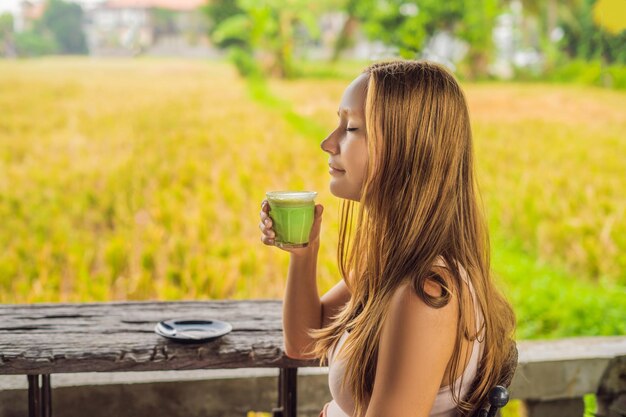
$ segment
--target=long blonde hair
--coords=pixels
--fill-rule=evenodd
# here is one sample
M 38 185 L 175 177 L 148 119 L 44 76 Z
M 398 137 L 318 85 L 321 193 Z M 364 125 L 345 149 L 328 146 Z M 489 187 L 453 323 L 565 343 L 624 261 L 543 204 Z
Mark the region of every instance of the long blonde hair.
M 343 201 L 338 254 L 340 271 L 352 294 L 351 299 L 327 327 L 309 331 L 314 340 L 311 352 L 324 364 L 346 329 L 350 332 L 341 353 L 347 362 L 344 380 L 355 402 L 357 416 L 363 416 L 373 389 L 380 338 L 392 295 L 401 284 L 410 282 L 416 293 L 425 303 L 435 308 L 443 307 L 455 296 L 460 306 L 455 346 L 450 362 L 452 375 L 458 375 L 461 368 L 461 342 L 479 337 L 477 331 L 468 327 L 467 315 L 475 312 L 466 305 L 459 265 L 463 267 L 475 290 L 477 305 L 484 319 L 480 335 L 484 338 L 484 348 L 474 389 L 466 398 L 460 398 L 453 385 L 453 394 L 461 414 L 466 415 L 484 399 L 490 387 L 498 383 L 499 371 L 506 359 L 515 321 L 512 309 L 492 283 L 490 272 L 490 253 L 488 231 L 479 200 L 474 175 L 472 140 L 468 110 L 463 93 L 453 76 L 440 65 L 422 61 L 393 61 L 373 64 L 364 70 L 368 77 L 365 110 L 369 160 L 354 230 L 353 225 L 355 202 Z M 427 280 L 436 280 L 444 290 L 441 297 L 431 297 L 423 288 Z M 435 273 L 433 265 L 440 256 L 445 263 L 447 274 Z

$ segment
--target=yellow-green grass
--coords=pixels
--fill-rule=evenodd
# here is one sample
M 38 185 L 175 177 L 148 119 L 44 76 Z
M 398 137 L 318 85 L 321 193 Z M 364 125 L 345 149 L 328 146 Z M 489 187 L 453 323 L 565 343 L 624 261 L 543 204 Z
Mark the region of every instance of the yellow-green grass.
M 254 94 L 229 65 L 215 61 L 46 59 L 0 62 L 0 212 L 4 223 L 0 231 L 0 302 L 77 301 L 137 299 L 282 297 L 287 254 L 259 243 L 258 208 L 266 190 L 292 188 L 316 190 L 326 208 L 319 268 L 321 292 L 339 279 L 335 259 L 339 202 L 328 193 L 326 159 L 318 143 L 336 123 L 336 110 L 347 79 L 270 81 L 267 93 L 288 103 L 281 108 Z M 625 164 L 626 94 L 597 89 L 543 85 L 465 84 L 474 126 L 478 173 L 495 243 L 506 242 L 531 257 L 570 272 L 583 282 L 626 283 Z
M 0 297 L 1 303 L 144 299 L 281 298 L 288 255 L 260 243 L 258 225 L 259 205 L 267 190 L 292 188 L 316 190 L 325 208 L 319 266 L 319 288 L 322 293 L 339 279 L 335 258 L 339 201 L 329 194 L 326 158 L 318 144 L 337 121 L 334 113 L 347 82 L 344 68 L 338 78 L 273 81 L 266 86 L 243 82 L 229 65 L 217 61 L 43 59 L 26 61 L 0 61 Z M 591 88 L 541 85 L 467 84 L 466 89 L 473 122 L 479 179 L 494 241 L 494 266 L 517 310 L 520 337 L 624 333 L 624 286 L 626 282 L 626 139 L 626 94 Z M 515 405 L 505 415 L 517 415 Z
M 258 226 L 260 205 L 267 189 L 316 189 L 328 212 L 320 271 L 320 289 L 328 289 L 338 278 L 334 257 L 336 242 L 333 219 L 339 205 L 327 192 L 324 156 L 277 115 L 250 100 L 245 85 L 230 66 L 222 63 L 191 61 L 45 59 L 32 61 L 0 62 L 0 214 L 3 221 L 0 233 L 0 302 L 83 301 L 137 299 L 180 299 L 281 297 L 288 254 L 261 244 Z

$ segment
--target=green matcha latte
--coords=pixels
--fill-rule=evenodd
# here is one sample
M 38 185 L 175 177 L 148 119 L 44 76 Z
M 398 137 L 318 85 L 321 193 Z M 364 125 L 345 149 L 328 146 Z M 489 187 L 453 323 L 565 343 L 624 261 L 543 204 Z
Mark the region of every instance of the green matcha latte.
M 314 220 L 315 202 L 316 192 L 300 191 L 275 191 L 266 193 L 270 208 L 269 214 L 272 220 L 274 232 L 276 233 L 275 242 L 276 246 L 287 248 L 306 247 L 308 243 L 310 231 Z

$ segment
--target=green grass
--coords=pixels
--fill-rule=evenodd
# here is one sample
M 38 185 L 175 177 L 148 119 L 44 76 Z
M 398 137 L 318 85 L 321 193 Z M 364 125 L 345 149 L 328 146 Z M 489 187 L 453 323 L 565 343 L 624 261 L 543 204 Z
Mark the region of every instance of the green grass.
M 597 284 L 573 278 L 570 274 L 551 265 L 539 261 L 526 253 L 520 245 L 504 239 L 494 239 L 493 245 L 492 267 L 505 292 L 515 309 L 517 320 L 517 339 L 542 339 L 578 336 L 619 335 L 626 334 L 626 297 L 624 297 L 624 288 L 608 282 Z

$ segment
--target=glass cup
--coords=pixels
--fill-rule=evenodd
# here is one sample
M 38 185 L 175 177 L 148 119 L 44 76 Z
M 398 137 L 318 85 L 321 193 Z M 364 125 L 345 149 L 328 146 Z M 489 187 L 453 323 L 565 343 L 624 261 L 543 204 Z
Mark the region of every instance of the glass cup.
M 275 245 L 282 248 L 298 248 L 308 246 L 309 237 L 314 218 L 316 192 L 302 191 L 274 191 L 265 193 L 270 207 L 269 215 L 273 223 L 273 229 L 275 233 Z

